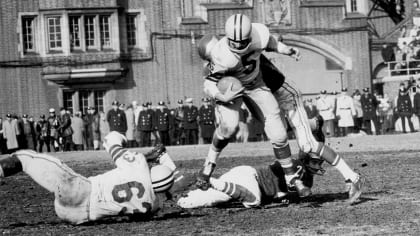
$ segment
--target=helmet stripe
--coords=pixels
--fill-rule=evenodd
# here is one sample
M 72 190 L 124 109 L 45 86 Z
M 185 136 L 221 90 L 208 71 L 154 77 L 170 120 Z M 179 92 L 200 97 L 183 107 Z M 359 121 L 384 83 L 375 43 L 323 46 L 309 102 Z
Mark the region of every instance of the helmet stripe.
M 238 15 L 240 16 L 239 29 L 239 41 L 242 41 L 242 18 L 243 20 L 242 14 Z
M 237 21 L 237 15 L 239 14 L 235 14 L 234 19 L 234 25 L 233 29 L 234 27 L 234 32 L 233 36 L 234 36 L 233 40 L 236 41 L 237 39 L 236 40 L 236 35 Z

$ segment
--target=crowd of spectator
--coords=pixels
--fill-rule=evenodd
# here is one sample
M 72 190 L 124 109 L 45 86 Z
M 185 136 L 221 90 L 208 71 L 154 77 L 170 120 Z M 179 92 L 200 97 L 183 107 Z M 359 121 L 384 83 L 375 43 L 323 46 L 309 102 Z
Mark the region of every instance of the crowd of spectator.
M 11 153 L 19 149 L 32 149 L 39 152 L 64 151 L 99 150 L 104 137 L 111 131 L 117 131 L 125 135 L 128 141 L 127 146 L 131 148 L 152 146 L 159 142 L 165 145 L 191 145 L 200 143 L 205 144 L 211 143 L 215 126 L 215 111 L 211 100 L 207 98 L 202 98 L 202 104 L 199 108 L 194 105 L 192 97 L 185 100 L 177 100 L 177 107 L 169 108 L 162 100 L 154 107 L 149 101 L 140 106 L 135 100 L 127 106 L 116 101 L 112 102 L 112 109 L 106 112 L 101 111 L 97 112 L 94 107 L 88 107 L 86 114 L 78 111 L 73 114 L 62 107 L 57 115 L 54 108 L 49 109 L 49 116 L 41 115 L 38 120 L 25 114 L 20 117 L 14 114 L 7 114 L 4 121 L 0 116 L 0 150 L 2 154 Z M 316 98 L 305 100 L 305 109 L 310 119 L 320 115 L 324 120 L 324 133 L 329 137 L 334 137 L 358 134 L 384 134 L 398 132 L 415 132 L 418 127 L 418 117 L 420 117 L 420 85 L 401 83 L 398 96 L 392 100 L 385 94 L 384 96 L 369 92 L 369 88 L 364 88 L 361 92 L 357 89 L 350 95 L 347 89 L 343 88 L 341 93 L 334 92 L 328 93 L 323 89 Z M 236 136 L 236 142 L 261 141 L 267 140 L 262 123 L 253 118 L 244 104 L 241 108 L 239 130 Z M 410 95 L 409 88 L 417 92 Z
M 347 89 L 343 88 L 340 94 L 334 92 L 329 94 L 323 89 L 315 100 L 309 99 L 305 101 L 305 109 L 309 118 L 319 115 L 323 117 L 324 121 L 324 133 L 329 137 L 336 137 L 357 134 L 386 134 L 398 132 L 404 133 L 417 131 L 420 115 L 420 85 L 401 83 L 399 89 L 399 94 L 393 99 L 389 98 L 386 94 L 382 95 L 370 92 L 369 88 L 364 88 L 361 93 L 357 88 L 350 96 Z M 410 90 L 415 91 L 415 94 L 410 94 Z
M 74 113 L 62 107 L 57 115 L 56 110 L 51 108 L 48 116 L 42 115 L 37 120 L 32 116 L 25 114 L 20 117 L 15 114 L 7 114 L 4 121 L 0 116 L 0 154 L 11 153 L 19 149 L 32 149 L 40 152 L 63 151 L 100 150 L 103 137 L 111 131 L 117 131 L 125 135 L 128 140 L 127 147 L 145 147 L 152 146 L 159 142 L 165 145 L 188 145 L 202 143 L 206 144 L 211 143 L 215 126 L 215 118 L 214 107 L 211 100 L 207 98 L 202 98 L 202 104 L 199 108 L 194 105 L 192 97 L 185 100 L 178 100 L 175 108 L 169 108 L 162 100 L 154 107 L 150 101 L 140 105 L 135 101 L 128 105 L 122 104 L 117 101 L 112 102 L 112 109 L 106 112 L 98 111 L 93 107 L 89 107 L 84 115 L 80 110 Z M 236 139 L 241 142 L 266 140 L 262 124 L 250 116 L 245 106 L 241 110 L 241 126 Z

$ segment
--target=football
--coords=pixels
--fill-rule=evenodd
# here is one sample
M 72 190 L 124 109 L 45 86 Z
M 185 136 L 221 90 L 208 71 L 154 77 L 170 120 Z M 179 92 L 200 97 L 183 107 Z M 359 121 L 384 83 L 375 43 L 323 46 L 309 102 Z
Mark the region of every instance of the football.
M 237 91 L 243 88 L 242 84 L 241 83 L 237 78 L 231 76 L 228 76 L 224 77 L 218 81 L 217 86 L 220 92 L 223 94 L 225 93 L 231 84 L 232 84 L 232 91 Z
M 163 165 L 156 165 L 151 168 L 151 175 L 152 185 L 155 192 L 163 192 L 169 190 L 172 186 L 174 182 L 174 174 L 172 170 L 168 167 Z

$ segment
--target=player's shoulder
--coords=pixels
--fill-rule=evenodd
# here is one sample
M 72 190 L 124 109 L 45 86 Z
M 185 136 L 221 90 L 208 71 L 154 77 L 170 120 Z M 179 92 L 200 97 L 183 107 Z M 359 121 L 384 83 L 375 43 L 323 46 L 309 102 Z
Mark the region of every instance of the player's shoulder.
M 252 23 L 252 32 L 251 34 L 253 46 L 254 45 L 264 48 L 267 46 L 269 40 L 270 34 L 268 27 L 263 24 L 259 23 Z
M 219 40 L 212 50 L 211 53 L 211 58 L 213 63 L 224 67 L 229 68 L 236 66 L 238 63 L 238 59 L 232 52 L 229 48 L 228 44 L 228 40 L 227 37 L 223 37 L 223 38 Z

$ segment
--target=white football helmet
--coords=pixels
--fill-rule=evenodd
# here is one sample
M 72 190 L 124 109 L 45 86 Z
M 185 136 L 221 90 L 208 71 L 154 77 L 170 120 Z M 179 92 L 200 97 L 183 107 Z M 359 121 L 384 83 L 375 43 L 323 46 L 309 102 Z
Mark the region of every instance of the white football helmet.
M 237 14 L 230 16 L 226 22 L 225 27 L 225 32 L 228 39 L 229 46 L 232 51 L 239 53 L 246 51 L 250 45 L 251 39 L 252 28 L 252 24 L 249 18 L 242 14 Z
M 212 34 L 208 34 L 199 40 L 198 47 L 197 46 L 198 53 L 201 59 L 210 61 L 211 59 L 210 55 L 211 51 L 218 41 L 218 37 Z
M 151 168 L 150 172 L 152 183 L 153 190 L 157 193 L 162 192 L 168 191 L 172 186 L 174 182 L 174 172 L 168 167 L 164 165 L 156 165 Z

